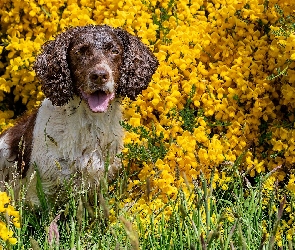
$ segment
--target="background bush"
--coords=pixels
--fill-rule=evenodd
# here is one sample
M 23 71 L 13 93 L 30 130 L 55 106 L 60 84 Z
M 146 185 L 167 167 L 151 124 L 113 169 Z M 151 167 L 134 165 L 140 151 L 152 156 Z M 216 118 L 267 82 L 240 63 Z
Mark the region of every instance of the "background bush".
M 34 1 L 2 0 L 0 4 L 1 27 L 0 96 L 0 125 L 2 130 L 12 125 L 16 117 L 24 111 L 38 106 L 44 97 L 31 66 L 43 43 L 70 26 L 93 24 L 106 24 L 124 29 L 140 37 L 154 52 L 160 63 L 151 83 L 134 102 L 123 99 L 125 118 L 123 125 L 127 131 L 122 161 L 130 176 L 127 180 L 128 195 L 121 199 L 122 204 L 133 202 L 131 212 L 139 215 L 143 222 L 147 215 L 161 211 L 168 216 L 174 211 L 168 202 L 177 199 L 180 189 L 187 196 L 196 195 L 189 190 L 199 185 L 196 180 L 202 173 L 212 187 L 230 193 L 229 188 L 234 181 L 233 175 L 242 175 L 248 184 L 255 185 L 260 175 L 268 172 L 261 188 L 265 208 L 273 198 L 280 202 L 286 196 L 284 223 L 278 228 L 277 243 L 283 237 L 294 237 L 294 213 L 295 177 L 294 173 L 295 153 L 295 132 L 294 128 L 295 110 L 295 61 L 294 4 L 287 0 L 222 0 L 118 1 L 63 0 Z M 278 206 L 273 206 L 274 211 L 278 211 Z

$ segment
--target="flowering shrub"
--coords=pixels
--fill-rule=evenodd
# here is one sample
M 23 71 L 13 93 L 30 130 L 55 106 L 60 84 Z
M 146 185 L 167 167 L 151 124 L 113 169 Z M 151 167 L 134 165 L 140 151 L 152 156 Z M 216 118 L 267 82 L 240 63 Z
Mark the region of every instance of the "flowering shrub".
M 15 210 L 15 209 L 10 203 L 10 197 L 8 197 L 6 192 L 0 192 L 0 239 L 4 241 L 4 243 L 8 242 L 13 245 L 16 244 L 17 240 L 13 235 L 13 231 L 7 225 L 10 221 L 11 219 L 12 221 L 14 226 L 18 228 L 20 228 L 19 216 L 19 212 Z M 1 246 L 1 242 L 0 245 L 0 249 L 2 249 Z
M 106 24 L 116 27 L 120 27 L 140 37 L 144 43 L 150 47 L 158 58 L 160 65 L 149 86 L 134 102 L 124 99 L 126 138 L 122 161 L 133 175 L 128 184 L 129 197 L 125 202 L 137 201 L 131 209 L 140 213 L 144 220 L 145 215 L 164 208 L 166 214 L 171 214 L 171 208 L 164 205 L 171 199 L 176 199 L 180 188 L 188 194 L 189 188 L 201 172 L 209 181 L 212 169 L 215 169 L 212 187 L 227 190 L 232 178 L 227 173 L 228 169 L 236 168 L 242 173 L 251 177 L 274 170 L 270 178 L 263 185 L 266 201 L 277 182 L 286 183 L 286 191 L 290 198 L 286 204 L 289 215 L 288 221 L 284 225 L 284 230 L 290 230 L 294 224 L 294 208 L 290 205 L 295 193 L 294 165 L 295 161 L 295 132 L 294 127 L 295 111 L 295 39 L 293 10 L 295 5 L 288 0 L 234 0 L 230 1 L 218 0 L 169 0 L 159 1 L 119 0 L 115 1 L 67 0 L 31 1 L 3 0 L 0 4 L 1 27 L 0 98 L 0 125 L 3 129 L 13 124 L 13 118 L 23 110 L 22 106 L 29 110 L 39 105 L 43 95 L 31 65 L 42 44 L 67 27 L 90 24 Z

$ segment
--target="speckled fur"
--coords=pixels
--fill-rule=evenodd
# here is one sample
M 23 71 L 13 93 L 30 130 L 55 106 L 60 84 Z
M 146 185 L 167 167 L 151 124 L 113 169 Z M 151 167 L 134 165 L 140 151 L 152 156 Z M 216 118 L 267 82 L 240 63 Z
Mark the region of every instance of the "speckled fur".
M 43 52 L 37 57 L 34 68 L 42 84 L 42 89 L 45 94 L 52 102 L 55 105 L 61 106 L 68 102 L 75 94 L 76 89 L 73 86 L 71 74 L 68 62 L 68 49 L 72 40 L 77 36 L 86 32 L 98 33 L 102 31 L 112 32 L 121 41 L 123 48 L 123 63 L 120 68 L 120 78 L 116 93 L 134 99 L 142 90 L 146 88 L 150 81 L 152 76 L 158 65 L 156 58 L 148 48 L 136 37 L 135 37 L 120 28 L 114 29 L 108 26 L 94 26 L 90 25 L 88 26 L 78 27 L 72 28 L 57 36 L 55 40 L 46 43 L 43 47 Z

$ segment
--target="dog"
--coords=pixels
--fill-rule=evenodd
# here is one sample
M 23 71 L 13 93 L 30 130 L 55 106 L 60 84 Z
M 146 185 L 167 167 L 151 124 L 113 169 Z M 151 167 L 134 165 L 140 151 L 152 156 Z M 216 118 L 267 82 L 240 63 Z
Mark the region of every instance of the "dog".
M 114 28 L 104 25 L 89 25 L 87 26 L 71 28 L 57 36 L 55 40 L 49 41 L 43 45 L 41 53 L 37 57 L 33 67 L 41 83 L 45 98 L 38 109 L 30 115 L 20 118 L 16 125 L 2 133 L 0 140 L 0 166 L 2 187 L 14 177 L 12 169 L 15 165 L 20 176 L 18 181 L 26 184 L 27 191 L 26 198 L 33 204 L 39 203 L 36 187 L 37 179 L 35 169 L 37 167 L 44 192 L 48 197 L 54 197 L 60 185 L 74 175 L 83 176 L 89 186 L 97 185 L 108 164 L 107 175 L 111 180 L 121 166 L 120 159 L 116 156 L 122 151 L 124 132 L 119 123 L 122 119 L 122 111 L 120 107 L 121 98 L 127 96 L 132 100 L 146 88 L 158 66 L 158 61 L 150 50 L 136 37 L 119 28 Z

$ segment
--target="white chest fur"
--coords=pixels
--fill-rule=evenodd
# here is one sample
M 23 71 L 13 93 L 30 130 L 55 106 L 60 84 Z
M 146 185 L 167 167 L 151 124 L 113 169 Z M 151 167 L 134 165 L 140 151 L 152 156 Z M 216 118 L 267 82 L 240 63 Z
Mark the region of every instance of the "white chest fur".
M 122 118 L 122 114 L 120 106 L 119 100 L 115 99 L 109 107 L 107 113 L 95 113 L 90 110 L 85 102 L 76 97 L 66 105 L 61 107 L 51 105 L 53 104 L 46 98 L 39 109 L 36 120 L 36 124 L 33 133 L 33 145 L 31 157 L 31 165 L 28 173 L 28 177 L 34 170 L 32 165 L 35 163 L 38 167 L 44 188 L 50 193 L 50 189 L 61 181 L 68 178 L 73 174 L 79 173 L 84 175 L 90 183 L 97 184 L 101 175 L 104 173 L 106 163 L 108 162 L 109 175 L 119 168 L 116 156 L 122 149 L 123 141 L 123 130 L 119 123 Z M 35 192 L 31 189 L 28 194 Z M 34 185 L 30 188 L 35 189 Z

